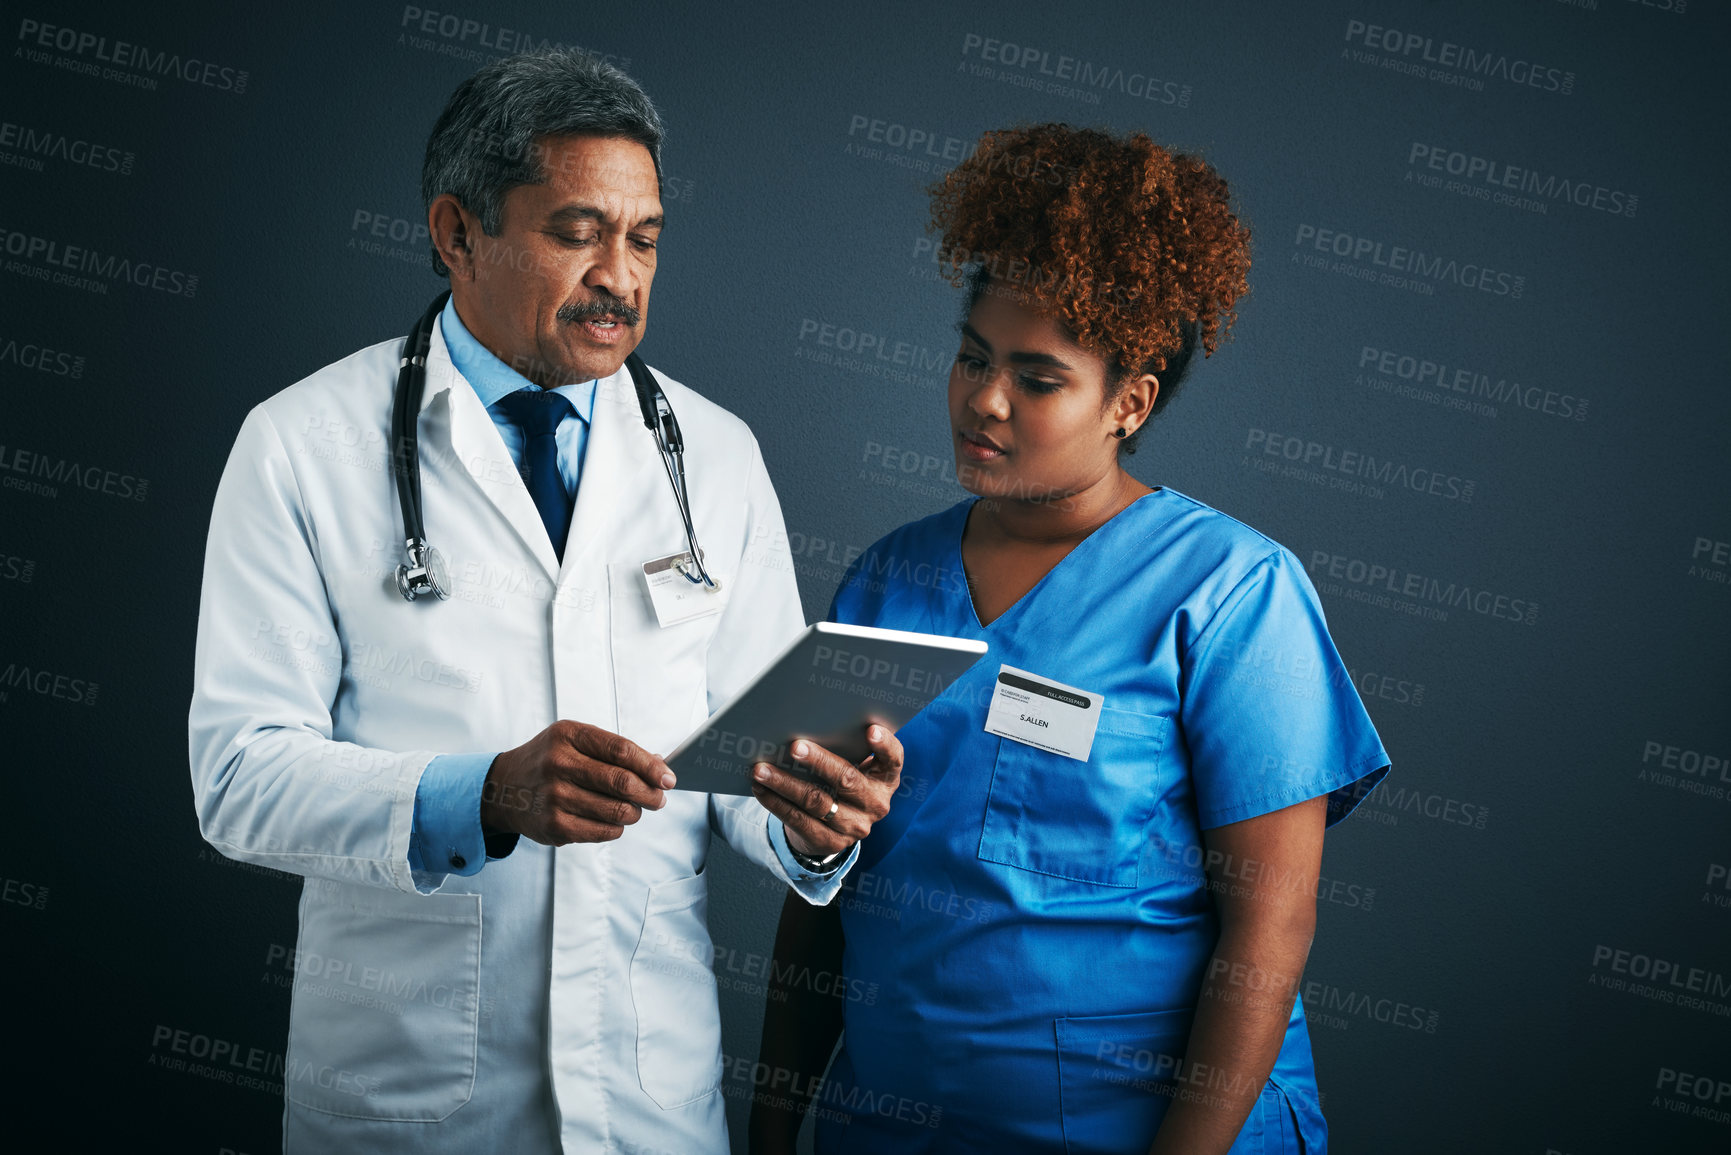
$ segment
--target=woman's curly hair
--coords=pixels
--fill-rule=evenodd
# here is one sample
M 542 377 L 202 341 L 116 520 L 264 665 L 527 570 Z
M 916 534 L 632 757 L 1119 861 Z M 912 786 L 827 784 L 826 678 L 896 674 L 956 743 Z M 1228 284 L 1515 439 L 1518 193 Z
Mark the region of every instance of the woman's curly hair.
M 946 274 L 953 283 L 969 282 L 970 306 L 987 287 L 1023 297 L 1109 363 L 1108 395 L 1114 395 L 1126 376 L 1151 371 L 1162 379 L 1155 412 L 1169 400 L 1196 344 L 1211 355 L 1235 318 L 1234 304 L 1247 290 L 1249 234 L 1230 209 L 1227 183 L 1200 157 L 1167 151 L 1141 132 L 1119 139 L 1101 131 L 1051 123 L 985 133 L 974 153 L 932 187 L 932 228 L 940 233 Z

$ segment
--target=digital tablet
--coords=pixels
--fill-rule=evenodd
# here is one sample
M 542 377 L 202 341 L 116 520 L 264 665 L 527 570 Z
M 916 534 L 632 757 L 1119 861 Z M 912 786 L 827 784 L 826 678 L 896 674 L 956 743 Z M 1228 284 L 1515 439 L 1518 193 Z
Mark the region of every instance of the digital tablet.
M 987 652 L 986 642 L 879 628 L 820 622 L 809 626 L 741 692 L 719 709 L 665 759 L 678 778 L 678 789 L 737 795 L 751 794 L 750 767 L 764 761 L 804 776 L 803 770 L 792 762 L 787 751 L 794 738 L 805 738 L 857 764 L 871 752 L 865 738 L 866 725 L 876 722 L 895 732 Z

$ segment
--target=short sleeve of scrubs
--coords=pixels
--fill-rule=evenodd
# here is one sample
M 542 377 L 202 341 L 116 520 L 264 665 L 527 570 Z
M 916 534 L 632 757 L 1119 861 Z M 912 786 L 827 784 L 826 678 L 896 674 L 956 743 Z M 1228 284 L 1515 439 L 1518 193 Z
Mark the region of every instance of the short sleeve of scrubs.
M 1181 720 L 1189 751 L 1200 827 L 1207 829 L 1257 816 L 1328 794 L 1328 826 L 1345 818 L 1388 772 L 1389 760 L 1329 634 L 1315 593 L 1296 556 L 1281 548 L 1256 564 L 1233 588 L 1197 636 L 1184 667 Z

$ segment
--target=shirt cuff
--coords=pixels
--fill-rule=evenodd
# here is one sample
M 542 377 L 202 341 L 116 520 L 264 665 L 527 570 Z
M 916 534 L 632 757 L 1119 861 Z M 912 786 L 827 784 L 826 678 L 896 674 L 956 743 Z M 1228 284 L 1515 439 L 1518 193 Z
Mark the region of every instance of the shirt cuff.
M 485 836 L 479 819 L 483 786 L 496 753 L 439 755 L 430 760 L 417 785 L 408 858 L 411 870 L 439 874 L 474 875 L 489 858 L 505 857 L 515 845 L 514 837 L 507 844 L 497 835 Z
M 787 841 L 783 823 L 779 817 L 770 814 L 766 824 L 769 842 L 792 882 L 825 881 L 850 868 L 859 853 L 859 844 L 855 843 L 846 854 L 842 855 L 822 870 L 814 871 L 807 868 L 796 858 Z

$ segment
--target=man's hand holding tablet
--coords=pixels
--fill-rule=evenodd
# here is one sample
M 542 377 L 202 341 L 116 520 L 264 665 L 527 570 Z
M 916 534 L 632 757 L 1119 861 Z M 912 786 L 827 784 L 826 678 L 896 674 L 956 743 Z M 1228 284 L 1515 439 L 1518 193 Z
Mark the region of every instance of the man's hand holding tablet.
M 795 775 L 764 761 L 752 767 L 752 794 L 771 812 L 782 820 L 790 848 L 806 857 L 820 859 L 844 852 L 871 833 L 872 825 L 889 813 L 891 799 L 899 786 L 903 757 L 902 743 L 885 726 L 874 723 L 866 727 L 866 741 L 872 753 L 857 766 L 807 739 L 797 739 L 789 746 L 789 755 L 810 778 Z
M 821 859 L 846 851 L 887 814 L 903 768 L 903 747 L 894 732 L 970 671 L 989 647 L 984 641 L 819 621 L 795 639 L 748 684 L 693 731 L 666 759 L 682 789 L 752 796 L 782 820 L 789 847 L 804 858 Z

